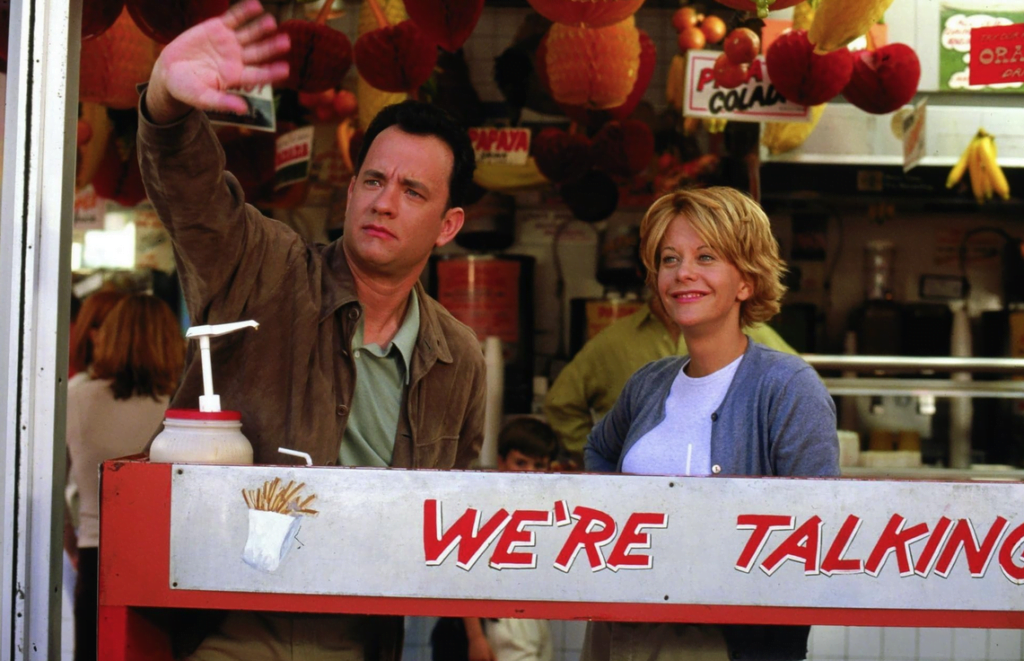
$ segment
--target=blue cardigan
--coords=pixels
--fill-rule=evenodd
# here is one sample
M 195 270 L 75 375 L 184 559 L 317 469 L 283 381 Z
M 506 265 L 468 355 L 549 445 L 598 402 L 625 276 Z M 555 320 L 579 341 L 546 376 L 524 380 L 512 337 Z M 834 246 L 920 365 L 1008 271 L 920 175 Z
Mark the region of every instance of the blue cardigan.
M 712 414 L 711 463 L 714 474 L 746 476 L 839 476 L 839 455 L 835 405 L 815 371 L 802 359 L 750 341 L 721 406 Z M 670 357 L 647 364 L 632 376 L 613 408 L 591 431 L 585 451 L 586 470 L 598 472 L 621 472 L 623 458 L 633 444 L 664 419 L 666 398 L 687 357 Z M 809 626 L 722 625 L 730 660 L 784 661 L 806 659 Z
M 839 457 L 835 405 L 813 368 L 799 357 L 770 349 L 751 340 L 722 404 L 712 415 L 711 462 L 715 474 L 750 476 L 839 476 Z M 621 472 L 623 458 L 633 444 L 665 418 L 665 403 L 674 380 L 685 363 L 686 357 L 673 356 L 650 363 L 636 372 L 626 385 L 614 407 L 592 430 L 585 451 L 586 470 L 598 472 Z

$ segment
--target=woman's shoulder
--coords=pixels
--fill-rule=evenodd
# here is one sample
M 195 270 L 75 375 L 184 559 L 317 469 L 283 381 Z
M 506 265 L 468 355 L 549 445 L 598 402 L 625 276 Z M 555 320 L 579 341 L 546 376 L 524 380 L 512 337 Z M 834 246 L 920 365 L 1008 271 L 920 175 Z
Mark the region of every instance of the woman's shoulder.
M 652 387 L 656 387 L 674 379 L 686 361 L 687 356 L 669 356 L 648 363 L 636 371 L 630 378 L 625 387 L 625 391 L 640 389 L 645 391 Z
M 817 372 L 800 356 L 777 350 L 753 341 L 747 357 L 752 359 L 748 365 L 748 369 L 761 375 L 761 379 L 771 384 L 784 385 L 796 378 L 812 376 L 817 381 Z

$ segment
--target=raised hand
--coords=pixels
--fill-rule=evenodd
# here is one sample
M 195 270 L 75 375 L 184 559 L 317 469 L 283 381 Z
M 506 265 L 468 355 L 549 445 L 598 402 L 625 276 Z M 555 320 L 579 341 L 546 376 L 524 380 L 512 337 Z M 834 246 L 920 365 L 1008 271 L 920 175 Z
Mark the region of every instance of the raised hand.
M 290 49 L 288 35 L 278 32 L 274 17 L 264 12 L 259 0 L 246 0 L 233 6 L 224 14 L 201 23 L 181 34 L 164 48 L 153 69 L 146 97 L 146 109 L 151 120 L 158 124 L 169 123 L 183 116 L 192 108 L 232 112 L 242 114 L 247 112 L 246 102 L 236 95 L 228 93 L 230 89 L 249 88 L 282 80 L 288 76 L 288 63 L 280 58 Z

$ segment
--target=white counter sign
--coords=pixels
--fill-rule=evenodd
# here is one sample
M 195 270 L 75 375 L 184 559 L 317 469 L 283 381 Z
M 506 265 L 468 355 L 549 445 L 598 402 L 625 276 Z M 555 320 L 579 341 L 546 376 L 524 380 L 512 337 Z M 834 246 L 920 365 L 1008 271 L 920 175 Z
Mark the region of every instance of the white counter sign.
M 810 111 L 808 107 L 787 101 L 770 82 L 764 56 L 759 56 L 751 63 L 747 82 L 734 89 L 721 88 L 715 83 L 713 72 L 714 62 L 721 53 L 717 51 L 691 50 L 687 52 L 686 74 L 683 103 L 683 114 L 689 116 L 722 118 L 734 121 L 765 122 L 810 122 Z
M 176 589 L 446 599 L 486 599 L 627 604 L 695 604 L 817 608 L 1015 611 L 1024 600 L 1024 484 L 878 482 L 872 481 L 612 476 L 278 467 L 227 467 L 176 465 L 172 485 L 169 583 Z

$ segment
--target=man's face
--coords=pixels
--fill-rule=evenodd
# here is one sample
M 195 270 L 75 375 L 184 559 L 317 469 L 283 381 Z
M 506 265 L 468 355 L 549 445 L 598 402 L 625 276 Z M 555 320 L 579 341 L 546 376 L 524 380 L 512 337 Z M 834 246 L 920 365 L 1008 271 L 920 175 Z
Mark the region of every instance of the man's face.
M 343 238 L 347 254 L 364 272 L 401 276 L 422 270 L 433 248 L 447 244 L 463 226 L 464 214 L 461 208 L 446 209 L 454 157 L 449 147 L 437 137 L 408 134 L 393 125 L 381 132 L 372 143 L 359 172 L 350 183 Z
M 532 457 L 512 448 L 505 457 L 498 456 L 498 467 L 500 471 L 507 472 L 545 472 L 549 470 L 550 464 L 550 460 L 547 458 Z

